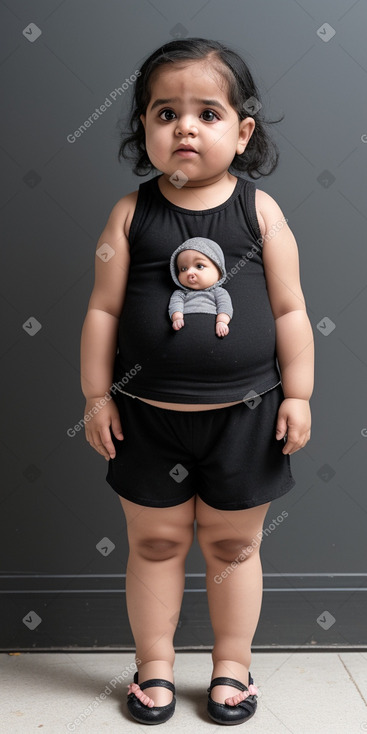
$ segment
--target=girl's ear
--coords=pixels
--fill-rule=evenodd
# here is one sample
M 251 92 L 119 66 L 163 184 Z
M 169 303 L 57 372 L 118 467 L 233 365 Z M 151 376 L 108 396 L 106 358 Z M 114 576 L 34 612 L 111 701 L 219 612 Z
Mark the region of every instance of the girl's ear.
M 255 128 L 255 122 L 252 117 L 248 117 L 241 121 L 239 129 L 239 135 L 236 152 L 239 156 L 243 153 L 252 135 Z
M 145 130 L 145 115 L 141 114 L 140 117 L 140 119 L 143 125 L 143 126 Z

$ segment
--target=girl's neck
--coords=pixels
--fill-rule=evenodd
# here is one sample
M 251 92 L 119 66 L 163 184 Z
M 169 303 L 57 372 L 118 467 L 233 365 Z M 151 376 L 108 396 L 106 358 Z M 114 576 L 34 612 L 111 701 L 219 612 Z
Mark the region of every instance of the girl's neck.
M 238 179 L 227 171 L 217 179 L 207 183 L 189 181 L 179 189 L 169 180 L 171 178 L 166 174 L 162 174 L 158 180 L 158 186 L 164 197 L 177 206 L 194 210 L 200 210 L 212 208 L 218 206 L 223 203 L 230 197 L 234 190 Z

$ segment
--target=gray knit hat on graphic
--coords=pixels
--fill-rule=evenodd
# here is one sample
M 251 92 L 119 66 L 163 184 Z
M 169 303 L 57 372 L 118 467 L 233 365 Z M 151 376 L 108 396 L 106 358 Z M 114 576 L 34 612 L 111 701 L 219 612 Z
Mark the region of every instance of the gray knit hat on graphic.
M 221 279 L 211 286 L 205 289 L 208 291 L 223 284 L 226 278 L 226 273 L 224 255 L 220 246 L 214 241 L 210 239 L 201 237 L 195 237 L 187 240 L 178 247 L 173 253 L 170 260 L 170 270 L 172 278 L 176 285 L 185 290 L 190 290 L 182 285 L 178 279 L 177 274 L 177 266 L 176 261 L 178 254 L 184 250 L 196 250 L 211 259 L 218 267 L 222 275 Z

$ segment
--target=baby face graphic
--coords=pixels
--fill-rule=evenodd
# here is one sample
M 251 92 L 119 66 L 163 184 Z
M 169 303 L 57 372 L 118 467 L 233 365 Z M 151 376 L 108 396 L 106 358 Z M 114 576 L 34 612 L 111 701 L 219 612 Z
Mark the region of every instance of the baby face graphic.
M 213 261 L 198 251 L 188 249 L 181 252 L 177 257 L 178 281 L 185 287 L 197 290 L 203 290 L 216 283 L 221 277 L 221 273 L 219 269 Z

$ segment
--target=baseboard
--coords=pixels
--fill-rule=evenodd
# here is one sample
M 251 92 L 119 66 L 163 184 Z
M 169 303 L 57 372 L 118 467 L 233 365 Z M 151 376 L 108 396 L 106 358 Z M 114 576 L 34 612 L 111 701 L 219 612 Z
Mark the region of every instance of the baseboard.
M 0 589 L 2 605 L 2 623 L 0 629 L 0 650 L 9 652 L 22 651 L 99 651 L 134 651 L 134 644 L 126 611 L 125 574 L 92 575 L 5 574 L 0 577 Z M 367 616 L 367 574 L 331 574 L 264 574 L 264 592 L 260 619 L 253 642 L 253 650 L 363 650 L 367 648 L 366 620 Z M 204 574 L 187 574 L 185 592 L 180 614 L 170 620 L 176 629 L 174 640 L 176 650 L 210 650 L 214 644 L 206 593 Z M 219 582 L 224 585 L 228 577 Z

